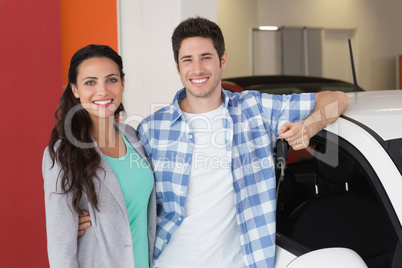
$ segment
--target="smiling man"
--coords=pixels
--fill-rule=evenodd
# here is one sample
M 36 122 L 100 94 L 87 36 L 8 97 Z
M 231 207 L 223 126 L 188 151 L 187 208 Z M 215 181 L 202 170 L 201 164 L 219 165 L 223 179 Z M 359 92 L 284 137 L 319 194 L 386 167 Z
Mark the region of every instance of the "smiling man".
M 227 55 L 221 30 L 216 24 L 206 19 L 197 17 L 188 19 L 179 24 L 172 35 L 172 43 L 177 70 L 184 87 L 176 95 L 171 105 L 161 109 L 141 122 L 138 128 L 139 136 L 152 161 L 156 182 L 158 223 L 153 266 L 162 268 L 195 267 L 273 267 L 275 254 L 275 214 L 276 206 L 275 195 L 276 181 L 272 155 L 277 136 L 285 138 L 295 150 L 307 147 L 311 137 L 337 118 L 349 105 L 349 98 L 341 92 L 323 92 L 315 94 L 269 95 L 251 91 L 240 93 L 231 93 L 221 88 L 221 77 L 227 63 Z
M 211 39 L 202 37 L 185 38 L 181 43 L 178 58 L 176 62 L 177 69 L 180 75 L 181 80 L 186 89 L 188 97 L 184 99 L 180 102 L 180 107 L 183 111 L 195 114 L 196 113 L 208 112 L 220 106 L 222 102 L 220 85 L 221 83 L 221 74 L 226 65 L 226 52 L 220 57 L 213 45 Z
M 185 88 L 178 91 L 171 105 L 163 108 L 143 120 L 138 127 L 138 133 L 154 169 L 157 205 L 157 225 L 154 255 L 154 267 L 165 268 L 203 267 L 208 268 L 273 267 L 275 258 L 276 206 L 276 184 L 273 152 L 277 137 L 285 138 L 294 150 L 306 148 L 312 136 L 337 119 L 349 105 L 350 99 L 342 92 L 322 92 L 314 94 L 272 95 L 251 91 L 232 93 L 221 88 L 221 77 L 227 63 L 227 54 L 222 33 L 218 25 L 206 19 L 197 17 L 188 19 L 179 24 L 172 35 L 172 44 L 177 71 Z M 88 227 L 89 216 L 83 216 L 80 229 Z

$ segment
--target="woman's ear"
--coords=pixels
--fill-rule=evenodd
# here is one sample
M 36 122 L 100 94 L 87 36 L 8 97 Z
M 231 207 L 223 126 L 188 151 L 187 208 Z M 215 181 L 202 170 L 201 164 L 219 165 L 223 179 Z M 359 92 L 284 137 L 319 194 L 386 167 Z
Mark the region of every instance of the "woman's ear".
M 124 93 L 125 85 L 125 78 L 123 75 L 122 82 L 123 91 Z
M 71 89 L 73 93 L 73 95 L 77 98 L 79 98 L 79 95 L 77 86 L 73 84 L 69 84 L 71 85 Z

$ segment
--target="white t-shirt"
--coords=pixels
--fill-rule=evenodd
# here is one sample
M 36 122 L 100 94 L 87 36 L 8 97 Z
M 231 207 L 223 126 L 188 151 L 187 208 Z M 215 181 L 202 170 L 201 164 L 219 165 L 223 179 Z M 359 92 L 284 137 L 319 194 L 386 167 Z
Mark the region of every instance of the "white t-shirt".
M 183 113 L 193 130 L 195 143 L 193 152 L 192 163 L 185 205 L 185 217 L 181 225 L 174 233 L 169 243 L 155 262 L 155 267 L 166 268 L 215 268 L 241 268 L 245 267 L 240 242 L 240 236 L 236 221 L 236 214 L 234 200 L 233 180 L 231 172 L 231 155 L 225 149 L 225 139 L 222 122 L 223 106 L 213 111 L 201 114 L 193 114 Z

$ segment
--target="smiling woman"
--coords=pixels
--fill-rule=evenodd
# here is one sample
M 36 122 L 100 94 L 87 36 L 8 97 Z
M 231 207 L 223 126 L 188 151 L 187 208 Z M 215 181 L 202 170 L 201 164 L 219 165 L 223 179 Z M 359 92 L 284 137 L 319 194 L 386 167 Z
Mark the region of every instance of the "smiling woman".
M 69 81 L 56 111 L 56 125 L 53 130 L 49 144 L 44 153 L 42 170 L 44 179 L 48 251 L 50 267 L 63 267 L 68 263 L 70 267 L 149 267 L 153 250 L 156 212 L 153 187 L 153 174 L 146 160 L 144 151 L 137 138 L 136 131 L 129 126 L 115 121 L 120 112 L 125 110 L 122 104 L 122 95 L 124 88 L 124 76 L 122 59 L 110 46 L 99 45 L 89 45 L 76 52 L 71 60 L 68 77 Z M 84 235 L 79 239 L 77 231 L 78 219 L 83 210 L 90 212 L 92 226 L 86 230 Z
M 121 104 L 122 100 L 122 94 L 124 90 L 124 75 L 120 73 L 118 66 L 113 60 L 105 57 L 95 57 L 82 62 L 80 66 L 76 84 L 71 85 L 74 96 L 80 99 L 81 104 L 89 114 L 94 123 L 98 122 L 95 117 L 107 118 L 114 115 L 114 113 Z

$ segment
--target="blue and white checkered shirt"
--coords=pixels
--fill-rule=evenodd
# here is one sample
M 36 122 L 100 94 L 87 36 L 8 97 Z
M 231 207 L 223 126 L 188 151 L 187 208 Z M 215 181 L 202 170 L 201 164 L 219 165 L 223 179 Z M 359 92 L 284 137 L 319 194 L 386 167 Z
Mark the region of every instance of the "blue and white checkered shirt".
M 273 267 L 275 254 L 275 214 L 276 210 L 275 191 L 276 185 L 274 164 L 272 155 L 277 136 L 281 125 L 286 122 L 294 122 L 303 120 L 311 113 L 315 105 L 315 94 L 270 95 L 252 91 L 248 91 L 241 93 L 232 93 L 222 89 L 222 96 L 224 101 L 225 115 L 222 120 L 225 132 L 226 149 L 232 156 L 231 166 L 235 196 L 236 218 L 238 225 L 244 260 L 247 267 Z M 140 123 L 138 127 L 138 132 L 145 149 L 150 157 L 155 174 L 158 222 L 157 227 L 154 258 L 157 259 L 168 243 L 175 231 L 181 224 L 185 215 L 185 202 L 193 155 L 194 139 L 193 131 L 184 117 L 179 107 L 178 102 L 186 97 L 186 92 L 184 88 L 176 94 L 172 104 L 154 113 Z

